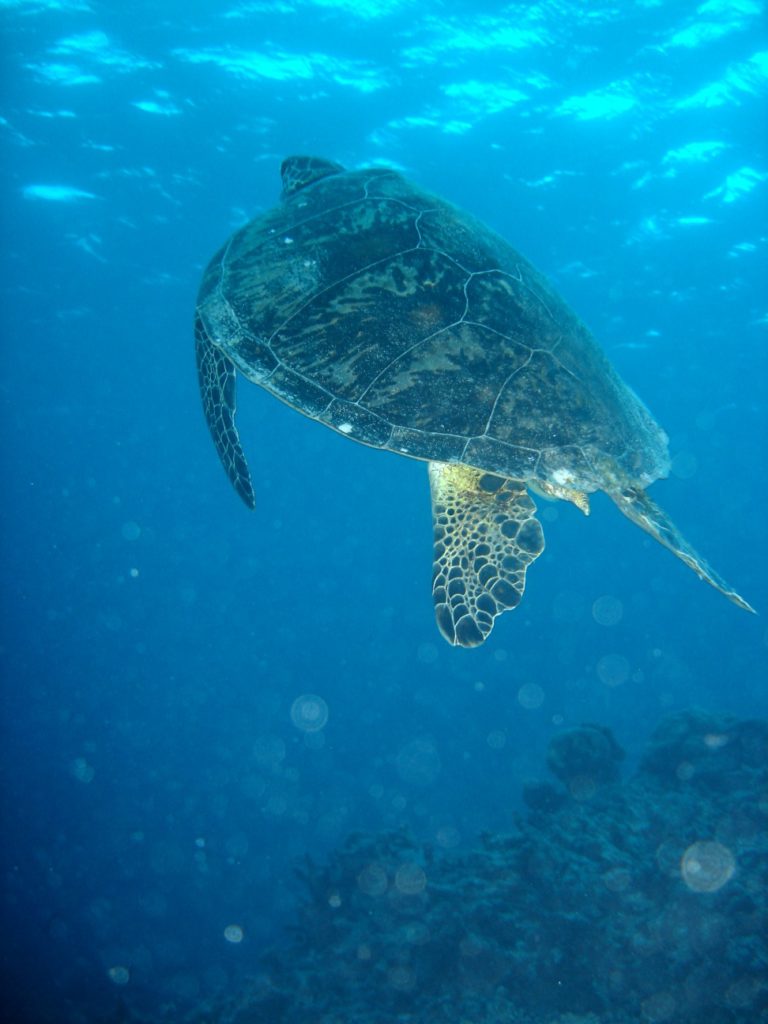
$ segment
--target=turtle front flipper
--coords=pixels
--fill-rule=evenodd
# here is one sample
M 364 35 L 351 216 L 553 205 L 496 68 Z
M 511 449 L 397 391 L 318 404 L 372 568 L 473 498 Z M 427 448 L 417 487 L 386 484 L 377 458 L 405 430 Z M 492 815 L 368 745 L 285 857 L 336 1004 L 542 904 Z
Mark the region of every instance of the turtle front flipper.
M 482 644 L 489 634 L 498 615 L 517 606 L 523 596 L 527 566 L 544 550 L 543 530 L 534 515 L 536 507 L 522 482 L 507 479 L 459 464 L 429 462 L 429 472 L 432 500 L 434 535 L 433 598 L 438 629 L 451 644 L 469 648 Z
M 236 371 L 234 365 L 219 348 L 209 340 L 199 316 L 197 316 L 195 326 L 196 356 L 199 384 L 205 418 L 221 461 L 234 488 L 249 508 L 255 508 L 255 498 L 250 475 L 235 423 L 236 399 Z
M 688 543 L 664 511 L 651 500 L 643 489 L 638 487 L 628 487 L 616 492 L 608 492 L 610 497 L 624 514 L 677 556 L 701 578 L 741 608 L 754 613 L 754 609 L 731 587 L 726 583 Z

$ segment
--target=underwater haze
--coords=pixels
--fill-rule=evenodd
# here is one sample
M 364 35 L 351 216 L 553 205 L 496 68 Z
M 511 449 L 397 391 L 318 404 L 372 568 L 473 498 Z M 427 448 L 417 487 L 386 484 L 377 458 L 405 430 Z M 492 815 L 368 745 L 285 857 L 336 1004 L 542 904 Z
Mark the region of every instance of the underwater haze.
M 506 3 L 396 0 L 289 0 L 98 3 L 93 0 L 0 0 L 4 70 L 0 112 L 4 230 L 2 294 L 2 780 L 0 1020 L 10 1023 L 381 1024 L 746 1024 L 768 1020 L 768 650 L 766 566 L 768 331 L 768 32 L 760 0 Z M 547 275 L 670 437 L 671 473 L 649 489 L 692 544 L 759 613 L 732 605 L 597 494 L 588 519 L 569 503 L 536 499 L 548 546 L 529 572 L 524 601 L 473 651 L 448 646 L 433 621 L 430 493 L 425 464 L 354 444 L 240 378 L 237 420 L 257 494 L 254 512 L 241 503 L 222 470 L 203 417 L 195 369 L 193 315 L 202 271 L 231 232 L 279 202 L 281 160 L 294 153 L 321 156 L 351 169 L 386 166 L 483 220 Z

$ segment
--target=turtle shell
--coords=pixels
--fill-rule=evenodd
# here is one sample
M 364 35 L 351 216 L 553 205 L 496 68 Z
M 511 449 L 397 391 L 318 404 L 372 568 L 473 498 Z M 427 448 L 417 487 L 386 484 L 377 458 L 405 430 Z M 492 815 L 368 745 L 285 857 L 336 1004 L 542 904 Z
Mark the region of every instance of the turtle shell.
M 279 204 L 235 233 L 209 264 L 200 291 L 197 314 L 206 338 L 247 377 L 302 412 L 363 443 L 421 459 L 462 463 L 524 482 L 588 491 L 647 484 L 668 471 L 666 437 L 634 393 L 623 383 L 585 327 L 543 277 L 504 239 L 455 206 L 416 187 L 393 170 L 378 168 L 350 171 L 322 159 L 293 157 L 283 164 L 284 193 Z
M 195 326 L 197 366 L 204 413 L 219 456 L 237 492 L 251 508 L 256 498 L 236 426 L 236 369 L 305 414 L 362 443 L 429 461 L 434 537 L 432 591 L 438 628 L 450 643 L 470 648 L 486 640 L 498 615 L 516 606 L 524 593 L 527 568 L 544 550 L 544 538 L 528 488 L 568 500 L 588 512 L 587 492 L 602 488 L 628 517 L 739 607 L 753 610 L 693 549 L 669 518 L 646 494 L 645 486 L 668 471 L 667 439 L 638 398 L 624 385 L 586 329 L 544 278 L 502 238 L 454 206 L 421 190 L 388 168 L 347 172 L 337 164 L 311 157 L 292 157 L 282 165 L 283 195 L 280 204 L 235 233 L 209 264 L 200 289 Z

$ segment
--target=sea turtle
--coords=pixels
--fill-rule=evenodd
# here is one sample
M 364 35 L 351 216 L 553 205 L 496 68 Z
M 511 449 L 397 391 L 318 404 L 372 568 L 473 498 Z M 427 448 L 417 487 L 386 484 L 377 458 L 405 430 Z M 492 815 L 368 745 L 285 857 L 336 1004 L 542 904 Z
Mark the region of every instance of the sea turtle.
M 296 409 L 356 441 L 428 462 L 434 529 L 433 596 L 438 627 L 448 642 L 469 648 L 483 643 L 500 613 L 516 606 L 522 597 L 527 567 L 545 548 L 531 492 L 572 502 L 587 515 L 589 491 L 604 490 L 624 513 L 742 609 L 751 607 L 700 558 L 644 489 L 669 471 L 667 438 L 644 405 L 622 381 L 585 327 L 546 281 L 513 247 L 474 218 L 383 167 L 349 171 L 329 160 L 296 155 L 283 161 L 281 202 L 233 234 L 208 265 L 201 284 L 196 313 L 196 353 L 203 407 L 212 437 L 231 482 L 249 508 L 255 504 L 252 483 L 235 424 L 236 370 Z

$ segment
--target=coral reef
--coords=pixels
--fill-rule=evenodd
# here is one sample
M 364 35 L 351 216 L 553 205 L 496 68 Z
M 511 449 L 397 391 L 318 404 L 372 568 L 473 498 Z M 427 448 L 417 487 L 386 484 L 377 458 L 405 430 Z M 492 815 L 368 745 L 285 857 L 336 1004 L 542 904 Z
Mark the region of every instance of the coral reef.
M 551 772 L 572 791 L 576 789 L 583 790 L 585 784 L 589 789 L 611 782 L 617 781 L 619 777 L 619 765 L 625 756 L 609 729 L 598 725 L 586 724 L 578 728 L 565 731 L 555 736 L 550 743 L 547 755 L 547 765 Z
M 683 1024 L 757 1024 L 768 1017 L 768 724 L 690 711 L 665 718 L 650 738 L 636 774 L 624 783 L 617 776 L 622 753 L 609 731 L 591 725 L 560 735 L 552 743 L 547 762 L 560 784 L 534 787 L 527 792 L 528 816 L 510 836 L 485 835 L 471 853 L 449 856 L 400 834 L 352 836 L 322 869 L 309 866 L 305 874 L 308 895 L 292 947 L 274 954 L 246 993 L 209 1020 L 230 1024 L 389 1024 L 627 1024 L 632 1021 Z

